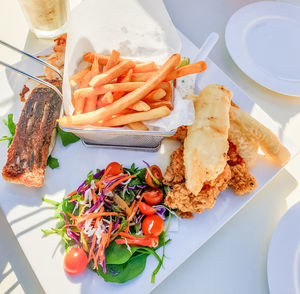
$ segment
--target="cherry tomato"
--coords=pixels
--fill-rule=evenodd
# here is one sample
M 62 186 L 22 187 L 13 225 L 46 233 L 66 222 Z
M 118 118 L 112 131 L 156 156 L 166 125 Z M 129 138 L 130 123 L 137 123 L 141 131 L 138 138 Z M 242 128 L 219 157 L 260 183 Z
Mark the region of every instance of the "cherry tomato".
M 156 215 L 150 215 L 146 217 L 145 218 L 142 223 L 142 230 L 144 234 L 144 235 L 151 236 L 159 236 L 162 232 L 164 228 L 164 222 L 162 218 L 160 216 Z
M 112 163 L 108 164 L 105 171 L 107 171 L 107 176 L 115 176 L 120 174 L 123 173 L 123 169 L 122 165 L 118 164 L 120 163 L 114 162 L 110 162 Z
M 147 190 L 143 193 L 144 199 L 148 205 L 155 205 L 159 204 L 162 201 L 163 197 L 163 192 L 159 189 L 153 189 L 155 188 Z
M 149 167 L 150 173 L 151 171 L 152 177 L 150 174 L 148 170 L 147 171 L 145 176 L 145 180 L 148 185 L 154 188 L 157 187 L 159 187 L 160 184 L 159 184 L 162 180 L 162 173 L 160 169 L 157 165 L 153 165 Z M 157 181 L 153 180 L 152 175 Z M 157 183 L 158 180 L 159 183 Z
M 156 211 L 156 209 L 155 208 L 151 206 L 146 204 L 147 203 L 141 202 L 139 204 L 139 208 L 142 213 L 146 215 L 153 215 Z
M 64 269 L 67 273 L 71 275 L 75 275 L 80 273 L 84 271 L 87 266 L 88 262 L 88 260 L 87 256 L 85 252 L 82 248 L 71 248 L 66 254 L 64 258 Z

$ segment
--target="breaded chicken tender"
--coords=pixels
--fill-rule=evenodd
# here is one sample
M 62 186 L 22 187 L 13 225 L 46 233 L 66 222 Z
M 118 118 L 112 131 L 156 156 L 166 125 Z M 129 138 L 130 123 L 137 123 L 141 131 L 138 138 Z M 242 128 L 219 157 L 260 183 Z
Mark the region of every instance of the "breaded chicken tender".
M 230 166 L 226 165 L 223 171 L 215 180 L 205 183 L 201 191 L 196 195 L 190 192 L 186 187 L 185 183 L 175 184 L 170 192 L 169 191 L 165 200 L 165 205 L 173 209 L 178 209 L 182 215 L 180 216 L 185 216 L 184 212 L 185 213 L 200 213 L 205 209 L 209 209 L 213 207 L 219 193 L 227 188 L 231 175 Z M 190 214 L 186 215 L 190 218 Z
M 229 146 L 228 154 L 229 158 L 228 163 L 230 167 L 231 171 L 231 178 L 229 182 L 229 186 L 232 188 L 235 193 L 239 195 L 243 195 L 247 193 L 251 193 L 253 190 L 257 188 L 257 182 L 255 178 L 251 175 L 249 170 L 245 162 L 242 157 L 238 154 L 236 146 L 232 143 L 230 141 Z
M 172 186 L 176 184 L 184 182 L 184 173 L 183 152 L 183 145 L 173 152 L 172 153 L 170 157 L 170 165 L 168 166 L 164 175 L 163 182 L 165 185 Z

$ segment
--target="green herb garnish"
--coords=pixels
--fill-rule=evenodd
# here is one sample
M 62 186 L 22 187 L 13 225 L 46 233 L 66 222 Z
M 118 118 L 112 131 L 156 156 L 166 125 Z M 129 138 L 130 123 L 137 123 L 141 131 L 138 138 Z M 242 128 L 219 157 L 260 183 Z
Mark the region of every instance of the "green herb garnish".
M 47 166 L 48 166 L 52 169 L 58 168 L 59 167 L 59 163 L 57 158 L 55 158 L 50 155 L 49 156 L 47 160 Z
M 63 131 L 57 124 L 57 132 L 61 139 L 63 146 L 66 146 L 73 143 L 77 142 L 77 141 L 81 139 L 74 134 L 69 132 L 67 132 Z
M 8 117 L 7 121 L 5 120 L 3 120 L 5 125 L 7 126 L 11 135 L 12 136 L 3 136 L 1 139 L 0 137 L 0 141 L 4 141 L 7 140 L 8 142 L 8 148 L 11 144 L 15 133 L 16 128 L 16 124 L 13 121 L 13 115 L 11 112 L 9 115 L 8 113 Z
M 178 68 L 186 65 L 190 64 L 190 58 L 184 57 L 183 57 L 180 62 L 178 66 Z

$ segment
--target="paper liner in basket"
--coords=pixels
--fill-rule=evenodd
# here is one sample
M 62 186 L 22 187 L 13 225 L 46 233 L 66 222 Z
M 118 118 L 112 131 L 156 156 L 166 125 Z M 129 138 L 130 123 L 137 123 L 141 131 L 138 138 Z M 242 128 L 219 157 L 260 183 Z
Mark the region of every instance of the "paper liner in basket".
M 171 54 L 180 52 L 181 46 L 181 42 L 174 26 L 162 1 L 160 0 L 86 0 L 76 7 L 71 13 L 68 25 L 68 33 L 65 62 L 63 89 L 64 100 L 63 102 L 65 113 L 70 116 L 74 110 L 71 100 L 71 89 L 69 83 L 69 77 L 78 71 L 78 66 L 82 59 L 83 54 L 89 51 L 109 55 L 113 49 L 118 50 L 122 57 L 142 61 L 148 61 L 153 60 L 159 65 L 163 64 Z M 194 110 L 192 102 L 187 100 L 182 99 L 178 91 L 175 91 L 174 98 L 174 109 L 168 117 L 150 121 L 144 123 L 151 129 L 163 131 L 169 131 L 176 128 L 181 125 L 191 124 L 194 118 Z

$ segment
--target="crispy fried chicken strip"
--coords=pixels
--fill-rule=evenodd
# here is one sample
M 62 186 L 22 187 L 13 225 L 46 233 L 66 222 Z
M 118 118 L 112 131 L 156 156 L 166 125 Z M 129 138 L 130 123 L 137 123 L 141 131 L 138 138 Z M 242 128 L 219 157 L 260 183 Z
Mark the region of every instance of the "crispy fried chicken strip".
M 228 155 L 229 158 L 228 163 L 230 167 L 231 173 L 231 178 L 229 182 L 229 186 L 232 188 L 235 193 L 239 195 L 243 195 L 247 193 L 251 193 L 253 190 L 257 188 L 257 182 L 255 178 L 251 175 L 249 170 L 245 162 L 241 156 L 239 154 L 236 147 L 233 143 L 229 142 L 229 146 Z
M 183 183 L 175 184 L 170 192 L 169 191 L 165 200 L 165 205 L 173 209 L 179 209 L 182 216 L 190 217 L 190 214 L 185 213 L 201 213 L 205 209 L 209 209 L 213 207 L 218 196 L 220 192 L 226 189 L 229 181 L 231 177 L 231 172 L 229 166 L 225 164 L 225 168 L 221 174 L 214 180 L 205 183 L 201 191 L 196 195 L 195 195 L 188 190 L 184 182 Z
M 164 175 L 163 182 L 165 185 L 172 186 L 176 184 L 184 182 L 184 173 L 183 152 L 183 145 L 182 145 L 171 154 L 170 159 L 170 165 L 168 166 Z
M 239 124 L 232 120 L 230 120 L 230 124 L 229 135 L 228 137 L 230 142 L 231 142 L 236 146 L 237 152 L 243 159 L 245 162 L 248 168 L 250 168 L 254 166 L 257 158 L 257 154 L 259 145 L 258 142 L 255 137 L 251 136 L 250 136 L 245 132 L 244 132 L 242 128 Z
M 224 170 L 227 161 L 229 118 L 229 111 L 231 102 L 232 92 L 221 85 L 217 85 L 213 84 L 208 86 L 202 90 L 194 104 L 195 108 L 195 121 L 188 129 L 187 136 L 184 142 L 184 159 L 186 183 L 186 188 L 195 195 L 199 194 L 205 182 L 211 181 L 217 178 Z

